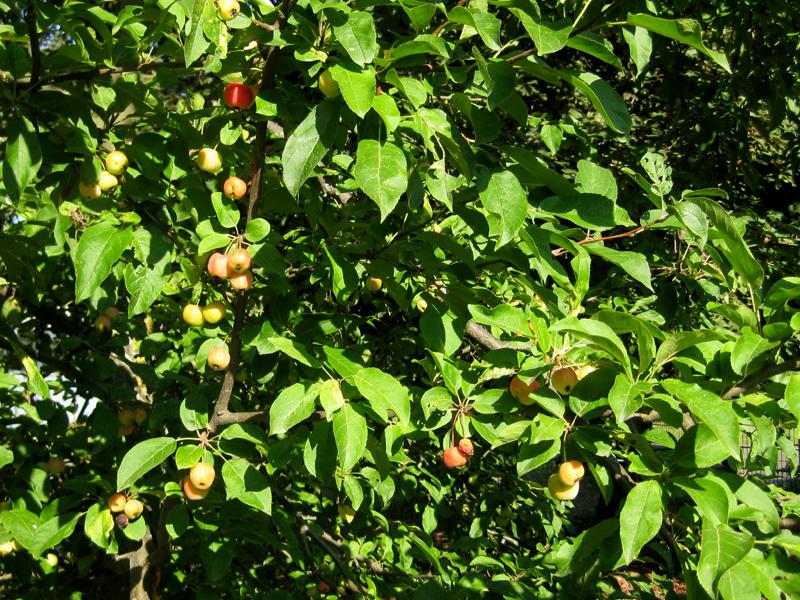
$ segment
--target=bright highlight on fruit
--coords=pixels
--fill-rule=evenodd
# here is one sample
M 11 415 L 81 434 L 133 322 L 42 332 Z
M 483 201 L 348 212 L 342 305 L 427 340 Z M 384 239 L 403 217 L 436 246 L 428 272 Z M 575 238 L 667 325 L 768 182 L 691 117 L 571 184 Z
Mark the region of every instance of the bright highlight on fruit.
M 98 184 L 99 188 L 103 191 L 108 191 L 112 189 L 118 185 L 118 181 L 117 177 L 108 171 L 104 170 L 103 172 L 102 170 L 98 179 Z
M 252 105 L 254 98 L 253 90 L 247 85 L 240 83 L 231 83 L 226 88 L 224 92 L 224 101 L 227 107 L 233 109 L 245 109 Z
M 237 273 L 231 274 L 230 279 L 231 287 L 236 290 L 245 290 L 251 287 L 253 282 L 253 278 L 250 271 L 246 271 L 242 273 Z
M 124 509 L 125 514 L 129 520 L 134 520 L 140 516 L 143 511 L 144 507 L 141 501 L 134 499 L 129 499 L 126 503 Z
M 548 478 L 548 489 L 553 497 L 558 500 L 573 500 L 577 497 L 579 490 L 579 481 L 572 485 L 565 485 L 561 480 L 558 474 L 554 473 Z
M 340 89 L 339 85 L 332 77 L 329 69 L 327 69 L 321 73 L 318 80 L 318 85 L 321 92 L 328 98 L 332 98 L 338 96 L 340 93 Z
M 189 500 L 194 501 L 204 499 L 208 495 L 209 491 L 208 489 L 199 489 L 192 485 L 189 477 L 184 477 L 181 481 L 181 486 L 185 497 Z
M 229 21 L 236 17 L 240 11 L 240 5 L 238 0 L 217 0 L 218 15 L 221 20 L 225 21 Z
M 121 175 L 129 163 L 127 156 L 121 151 L 112 151 L 105 157 L 105 167 L 109 174 L 116 175 Z
M 97 183 L 91 184 L 85 184 L 81 181 L 78 186 L 80 195 L 84 198 L 89 199 L 94 199 L 98 198 L 102 195 L 102 191 L 100 187 Z
M 211 487 L 215 478 L 215 471 L 212 465 L 204 462 L 198 462 L 190 469 L 189 476 L 189 481 L 193 487 L 199 490 L 206 490 Z
M 196 304 L 187 304 L 183 309 L 182 314 L 183 320 L 188 324 L 192 326 L 203 326 L 204 320 L 202 310 L 200 306 Z
M 562 395 L 569 395 L 574 387 L 578 380 L 576 373 L 571 367 L 564 367 L 554 371 L 551 376 L 551 384 L 555 391 Z
M 249 270 L 252 264 L 252 258 L 248 251 L 244 248 L 237 248 L 228 255 L 228 263 L 230 270 L 234 273 L 243 273 L 248 270 Z
M 119 513 L 124 511 L 126 504 L 127 500 L 126 496 L 120 493 L 117 493 L 110 496 L 107 500 L 107 505 L 112 513 Z
M 453 446 L 448 448 L 443 452 L 442 459 L 446 468 L 450 469 L 461 468 L 467 463 L 467 457 L 462 454 L 457 446 Z
M 382 287 L 382 280 L 377 277 L 370 277 L 366 279 L 365 284 L 367 289 L 372 292 L 378 292 Z
M 221 302 L 215 301 L 203 307 L 202 312 L 203 319 L 210 324 L 215 324 L 221 321 L 225 317 L 226 311 L 225 305 Z
M 244 197 L 247 191 L 247 185 L 245 181 L 238 177 L 233 176 L 226 179 L 223 185 L 223 193 L 231 199 L 238 200 Z
M 219 171 L 222 166 L 222 160 L 220 155 L 215 149 L 209 148 L 202 148 L 198 154 L 195 161 L 199 168 L 203 171 L 211 173 L 215 173 Z
M 570 460 L 563 463 L 559 466 L 558 475 L 562 483 L 567 486 L 572 486 L 584 477 L 585 471 L 584 466 L 580 461 L 574 460 Z
M 226 345 L 218 346 L 211 349 L 208 354 L 207 362 L 210 367 L 215 370 L 223 370 L 227 368 L 230 362 L 230 355 Z
M 230 274 L 229 256 L 219 252 L 214 252 L 209 258 L 207 264 L 207 271 L 211 276 L 223 279 L 227 279 Z

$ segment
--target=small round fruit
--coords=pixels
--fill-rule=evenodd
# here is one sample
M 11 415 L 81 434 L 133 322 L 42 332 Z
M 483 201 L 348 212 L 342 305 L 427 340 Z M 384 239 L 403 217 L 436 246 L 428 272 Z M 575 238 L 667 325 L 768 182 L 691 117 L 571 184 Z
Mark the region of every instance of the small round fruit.
M 6 556 L 12 554 L 16 549 L 15 540 L 9 540 L 0 544 L 0 556 Z
M 230 277 L 231 288 L 232 287 L 237 290 L 245 290 L 251 287 L 253 282 L 253 278 L 250 271 L 244 271 L 246 272 L 232 274 Z
M 57 457 L 53 457 L 48 460 L 45 467 L 48 472 L 52 474 L 59 474 L 64 472 L 66 468 L 66 461 L 62 458 Z
M 121 314 L 120 310 L 114 306 L 111 306 L 105 309 L 104 313 L 107 317 L 113 321 Z
M 367 289 L 372 292 L 378 292 L 382 287 L 382 280 L 377 277 L 368 277 L 365 284 Z
M 561 395 L 569 395 L 578 380 L 575 371 L 570 367 L 564 367 L 553 372 L 551 378 L 551 383 L 556 392 L 557 392 Z
M 228 262 L 230 269 L 233 273 L 242 273 L 249 270 L 252 264 L 252 258 L 249 252 L 244 248 L 237 248 L 228 255 Z
M 48 564 L 52 567 L 56 567 L 58 565 L 59 561 L 57 555 L 53 553 L 47 553 L 45 559 Z
M 236 17 L 240 10 L 240 6 L 238 0 L 218 0 L 217 5 L 219 18 L 224 21 L 229 21 Z
M 222 166 L 222 160 L 220 154 L 214 149 L 208 148 L 201 149 L 196 158 L 196 163 L 201 170 L 210 173 L 215 173 L 219 171 Z
M 120 493 L 116 493 L 107 498 L 107 504 L 112 513 L 118 513 L 124 510 L 126 505 L 127 499 L 125 495 Z
M 427 301 L 424 299 L 419 299 L 416 304 L 416 308 L 419 312 L 423 312 L 427 309 L 428 305 Z
M 119 182 L 116 176 L 109 172 L 104 170 L 105 171 L 101 171 L 97 184 L 102 191 L 108 191 L 112 189 L 117 186 Z
M 467 457 L 462 454 L 457 446 L 453 446 L 448 448 L 443 452 L 442 459 L 445 466 L 449 469 L 453 469 L 463 467 L 467 461 Z
M 221 279 L 227 279 L 230 274 L 229 256 L 219 252 L 215 252 L 209 257 L 207 265 L 207 271 L 211 276 L 220 278 Z
M 340 505 L 337 507 L 337 511 L 340 517 L 345 520 L 349 524 L 354 520 L 356 515 L 356 511 L 349 505 Z
M 122 151 L 113 151 L 106 156 L 105 163 L 106 170 L 113 175 L 119 175 L 123 173 L 129 162 L 127 157 Z
M 119 428 L 119 434 L 122 436 L 126 436 L 130 435 L 134 432 L 136 428 L 135 424 L 132 423 L 127 425 L 121 425 Z
M 329 69 L 327 69 L 321 73 L 318 80 L 318 85 L 321 92 L 328 98 L 332 98 L 338 96 L 340 93 L 340 88 L 338 83 L 333 79 Z
M 208 489 L 199 489 L 192 485 L 191 481 L 188 477 L 184 477 L 181 481 L 182 490 L 186 499 L 194 501 L 204 499 L 208 495 L 209 491 Z
M 215 471 L 212 465 L 204 462 L 198 462 L 190 469 L 189 476 L 189 481 L 193 487 L 199 490 L 206 490 L 210 488 L 215 478 Z
M 548 489 L 553 497 L 558 500 L 573 500 L 577 497 L 579 490 L 579 483 L 570 486 L 564 485 L 559 476 L 560 475 L 553 473 L 548 480 Z
M 245 181 L 238 177 L 233 176 L 226 179 L 223 185 L 223 193 L 231 199 L 238 200 L 244 197 L 247 191 L 247 185 Z
M 467 438 L 464 438 L 459 441 L 458 449 L 461 454 L 466 457 L 471 457 L 474 453 L 474 448 L 473 444 L 471 440 Z
M 225 317 L 226 311 L 225 305 L 221 302 L 215 301 L 203 307 L 202 311 L 202 315 L 205 321 L 210 324 L 215 324 L 221 321 Z
M 115 515 L 114 520 L 115 526 L 119 529 L 124 529 L 128 525 L 129 521 L 128 517 L 123 513 L 125 512 L 121 512 Z
M 536 379 L 535 379 L 530 383 L 528 391 L 530 393 L 534 393 L 539 390 L 542 386 L 542 384 Z
M 124 511 L 129 520 L 134 520 L 138 518 L 141 514 L 143 512 L 144 506 L 140 500 L 134 499 L 129 499 L 125 504 Z
M 104 315 L 100 315 L 95 319 L 94 326 L 97 331 L 102 333 L 110 331 L 112 324 L 111 320 L 108 316 Z
M 529 396 L 531 386 L 523 381 L 520 377 L 514 376 L 510 383 L 509 388 L 511 395 L 515 398 L 522 404 L 527 406 L 532 404 L 536 401 Z
M 141 407 L 137 407 L 134 411 L 134 420 L 136 424 L 141 425 L 147 421 L 148 417 L 148 412 L 145 408 Z
M 559 466 L 558 475 L 562 483 L 566 486 L 571 486 L 575 484 L 584 477 L 585 471 L 583 464 L 579 461 L 575 460 L 570 460 L 563 463 Z
M 201 307 L 196 304 L 187 304 L 183 309 L 182 314 L 183 320 L 188 324 L 192 326 L 203 326 L 204 320 Z
M 240 83 L 231 83 L 226 86 L 224 93 L 224 101 L 227 107 L 233 109 L 245 109 L 252 105 L 254 98 L 253 90 L 247 85 Z
M 230 355 L 227 346 L 217 346 L 211 349 L 208 354 L 207 361 L 208 365 L 213 369 L 219 371 L 226 369 L 230 362 Z
M 19 325 L 22 319 L 22 313 L 20 305 L 16 299 L 12 297 L 5 301 L 2 306 L 2 316 L 10 325 Z
M 85 184 L 80 181 L 79 186 L 79 192 L 82 197 L 88 199 L 94 199 L 98 198 L 102 195 L 102 191 L 100 187 L 97 183 L 91 184 Z
M 434 233 L 440 234 L 441 232 L 442 234 L 442 226 L 437 223 L 435 223 L 432 228 L 433 228 Z
M 118 420 L 120 424 L 124 426 L 129 425 L 134 422 L 135 418 L 135 414 L 133 410 L 129 408 L 122 408 L 118 413 Z

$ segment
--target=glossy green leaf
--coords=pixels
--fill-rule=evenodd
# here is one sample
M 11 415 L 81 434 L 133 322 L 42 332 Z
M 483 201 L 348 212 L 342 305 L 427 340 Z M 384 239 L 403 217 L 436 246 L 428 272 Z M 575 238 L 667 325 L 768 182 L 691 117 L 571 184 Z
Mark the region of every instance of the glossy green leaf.
M 333 430 L 340 466 L 345 471 L 349 471 L 360 459 L 366 448 L 368 431 L 366 419 L 349 404 L 345 404 L 333 417 Z
M 408 179 L 406 157 L 402 150 L 391 142 L 382 143 L 376 140 L 367 139 L 359 141 L 353 174 L 359 186 L 379 207 L 382 221 L 393 211 L 402 195 L 408 187 Z
M 408 390 L 394 377 L 374 367 L 369 367 L 360 370 L 352 376 L 352 381 L 356 386 L 361 394 L 369 401 L 372 407 L 382 418 L 387 419 L 387 410 L 391 410 L 402 424 L 408 424 L 410 417 L 410 399 Z
M 656 480 L 648 480 L 638 483 L 628 494 L 620 512 L 620 536 L 625 562 L 629 563 L 638 556 L 641 550 L 658 532 L 662 523 L 662 488 Z
M 269 410 L 270 435 L 277 435 L 285 433 L 294 426 L 308 418 L 314 411 L 316 399 L 319 393 L 319 383 L 296 383 L 282 390 L 280 394 L 276 397 Z
M 515 237 L 525 221 L 527 215 L 528 205 L 527 194 L 514 174 L 509 171 L 493 172 L 485 171 L 480 174 L 478 185 L 480 201 L 487 212 L 486 218 L 489 224 L 489 234 L 497 239 L 496 248 L 506 245 Z
M 125 454 L 120 463 L 117 473 L 116 489 L 122 491 L 130 487 L 148 472 L 165 462 L 175 451 L 177 446 L 176 440 L 170 437 L 157 437 L 148 439 L 138 443 Z
M 4 155 L 2 163 L 4 188 L 12 202 L 17 203 L 26 189 L 38 172 L 42 164 L 42 153 L 37 132 L 32 123 L 24 116 L 19 116 L 9 120 L 6 125 L 7 129 Z
M 128 228 L 119 228 L 109 222 L 100 222 L 89 227 L 82 233 L 73 255 L 73 261 L 76 275 L 75 294 L 76 301 L 80 302 L 91 296 L 110 274 L 113 266 L 130 246 L 132 239 L 132 231 Z
M 337 12 L 331 13 L 330 18 L 335 36 L 353 62 L 361 66 L 371 63 L 379 49 L 377 42 L 377 35 L 373 18 L 370 13 L 362 11 L 352 11 L 345 15 Z
M 337 103 L 333 100 L 323 102 L 312 109 L 308 116 L 299 124 L 287 141 L 282 154 L 283 178 L 286 188 L 293 196 L 297 196 L 303 184 L 312 174 L 320 161 L 324 158 L 333 142 L 339 119 L 339 113 Z
M 701 552 L 697 568 L 697 576 L 704 589 L 713 596 L 715 596 L 716 585 L 720 577 L 743 558 L 753 546 L 754 540 L 752 534 L 739 532 L 724 524 L 715 524 L 710 520 L 706 519 L 703 523 Z
M 376 78 L 375 71 L 371 66 L 359 69 L 354 67 L 342 65 L 334 65 L 330 70 L 331 76 L 339 85 L 342 97 L 349 108 L 358 116 L 363 118 L 372 107 L 376 91 Z

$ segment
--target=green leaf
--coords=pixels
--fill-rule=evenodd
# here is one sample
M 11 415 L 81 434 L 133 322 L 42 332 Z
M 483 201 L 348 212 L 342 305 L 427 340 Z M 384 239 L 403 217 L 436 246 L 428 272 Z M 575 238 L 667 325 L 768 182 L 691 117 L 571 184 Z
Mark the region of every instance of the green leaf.
M 681 436 L 676 445 L 671 462 L 687 467 L 698 469 L 713 467 L 729 457 L 730 453 L 711 428 L 704 424 L 696 424 Z
M 529 444 L 525 443 L 521 444 L 516 466 L 517 470 L 517 476 L 521 477 L 527 473 L 537 468 L 546 463 L 558 455 L 561 449 L 560 440 L 547 440 Z
M 373 18 L 370 13 L 362 11 L 353 11 L 346 15 L 331 11 L 328 15 L 333 27 L 335 37 L 353 61 L 361 67 L 372 62 L 379 48 L 377 41 L 377 34 Z
M 403 425 L 408 425 L 410 418 L 410 399 L 408 389 L 391 375 L 373 367 L 369 367 L 360 370 L 352 376 L 352 381 L 356 386 L 361 394 L 367 399 L 375 412 L 385 420 L 387 419 L 387 409 L 392 410 Z
M 363 454 L 366 448 L 368 432 L 366 420 L 363 416 L 353 409 L 347 402 L 333 417 L 333 430 L 340 466 L 344 471 L 348 471 L 356 464 Z
M 113 266 L 131 244 L 133 238 L 131 229 L 127 228 L 120 229 L 108 222 L 101 222 L 87 228 L 81 236 L 73 255 L 73 259 L 76 275 L 75 293 L 77 303 L 89 298 L 110 274 Z
M 703 389 L 698 384 L 691 384 L 671 379 L 660 382 L 666 391 L 685 405 L 693 415 L 697 417 L 713 431 L 730 455 L 738 459 L 740 455 L 739 426 L 737 417 L 730 403 L 720 398 L 715 394 Z
M 361 283 L 353 262 L 335 248 L 331 248 L 327 244 L 323 242 L 323 249 L 330 265 L 331 273 L 331 285 L 335 298 L 339 303 L 344 304 L 358 288 Z
M 556 70 L 558 76 L 572 85 L 586 96 L 610 128 L 616 132 L 627 135 L 630 131 L 632 123 L 630 114 L 621 96 L 605 81 L 593 73 L 564 70 Z
M 568 317 L 554 324 L 551 329 L 556 331 L 573 333 L 579 338 L 588 340 L 591 344 L 605 351 L 618 361 L 628 375 L 629 379 L 632 379 L 631 363 L 624 344 L 610 326 L 602 322 L 586 319 L 580 320 L 575 317 Z
M 31 512 L 22 508 L 11 509 L 0 513 L 0 521 L 4 529 L 10 533 L 12 538 L 29 551 L 34 544 L 34 538 L 36 529 L 40 526 L 39 518 Z
M 755 332 L 749 327 L 744 327 L 731 352 L 731 366 L 737 375 L 743 375 L 747 374 L 749 366 L 760 356 L 771 349 L 777 346 L 779 342 L 770 342 Z
M 703 523 L 701 552 L 697 567 L 697 576 L 700 583 L 703 587 L 712 597 L 716 597 L 716 589 L 719 578 L 729 569 L 745 557 L 753 546 L 754 542 L 754 537 L 750 533 L 738 532 L 724 524 L 715 524 L 709 519 L 705 519 Z
M 158 271 L 141 267 L 134 271 L 129 264 L 125 271 L 125 287 L 131 296 L 128 309 L 128 316 L 131 317 L 146 312 L 151 306 L 160 296 L 165 284 L 164 279 Z
M 42 162 L 42 154 L 37 133 L 32 123 L 25 116 L 20 116 L 10 119 L 7 123 L 7 138 L 2 165 L 5 190 L 12 202 L 17 203 L 28 185 L 38 172 Z
M 628 494 L 620 512 L 620 537 L 622 545 L 622 549 L 626 564 L 628 564 L 637 557 L 643 546 L 658 533 L 662 523 L 662 490 L 658 482 L 653 480 L 639 482 Z
M 572 28 L 569 20 L 562 20 L 555 22 L 544 22 L 519 8 L 511 8 L 510 10 L 520 21 L 535 45 L 538 55 L 544 55 L 559 51 L 567 45 Z
M 269 234 L 271 229 L 269 222 L 262 218 L 256 218 L 247 223 L 245 232 L 245 236 L 248 241 L 252 243 L 259 242 Z
M 112 513 L 105 505 L 105 503 L 96 503 L 91 506 L 86 514 L 84 524 L 84 532 L 93 543 L 111 553 L 116 552 L 116 543 L 113 538 L 114 524 L 114 519 Z
M 482 9 L 473 7 L 466 8 L 462 6 L 456 6 L 448 12 L 448 21 L 469 26 L 476 30 L 484 43 L 489 48 L 496 51 L 501 49 L 500 36 L 501 21 L 494 15 Z
M 576 192 L 575 187 L 565 178 L 559 173 L 549 168 L 542 159 L 531 152 L 522 148 L 508 147 L 505 150 L 513 160 L 517 162 L 522 168 L 535 178 L 536 182 L 547 187 L 555 194 L 562 196 L 569 196 Z
M 118 469 L 116 487 L 118 491 L 126 490 L 148 472 L 165 462 L 175 452 L 177 445 L 176 440 L 170 437 L 159 437 L 142 441 L 129 450 L 122 459 Z
M 582 227 L 598 231 L 603 231 L 618 226 L 629 226 L 634 224 L 625 210 L 608 198 L 595 194 L 575 194 L 567 196 L 552 196 L 543 200 L 539 205 L 539 209 L 558 216 L 574 223 Z
M 324 157 L 333 143 L 339 120 L 338 104 L 334 99 L 323 102 L 311 110 L 309 114 L 298 126 L 287 141 L 282 154 L 283 178 L 286 188 L 293 196 L 297 196 L 304 182 L 311 176 L 317 165 Z
M 393 211 L 402 195 L 406 191 L 408 184 L 407 164 L 404 152 L 391 142 L 382 143 L 372 139 L 364 139 L 359 142 L 353 174 L 359 186 L 379 207 L 382 221 Z
M 24 355 L 21 360 L 26 373 L 27 380 L 26 385 L 29 391 L 42 397 L 47 399 L 51 398 L 49 388 L 36 363 L 31 357 Z
M 729 510 L 728 494 L 716 479 L 705 476 L 691 479 L 687 478 L 676 478 L 672 481 L 690 496 L 698 507 L 702 516 L 714 524 L 726 524 L 728 520 Z
M 319 383 L 297 383 L 282 390 L 271 406 L 269 411 L 270 423 L 270 435 L 276 435 L 285 433 L 294 426 L 311 416 L 314 411 L 315 401 L 319 393 Z
M 71 536 L 82 514 L 80 513 L 65 513 L 51 518 L 37 527 L 34 532 L 32 544 L 28 549 L 35 556 L 40 556 L 43 552 L 56 546 L 67 537 Z
M 646 392 L 650 390 L 651 386 L 648 382 L 639 382 L 632 384 L 624 375 L 618 374 L 608 395 L 609 404 L 616 417 L 617 423 L 622 423 L 640 408 L 643 404 L 642 395 Z
M 634 332 L 636 340 L 638 353 L 638 370 L 641 375 L 650 367 L 656 352 L 654 336 L 659 335 L 658 330 L 646 320 L 620 311 L 602 310 L 594 314 L 592 318 L 603 322 L 610 326 L 616 334 Z
M 583 52 L 612 65 L 621 70 L 622 68 L 622 63 L 615 53 L 612 44 L 607 39 L 593 32 L 585 32 L 569 37 L 566 45 L 571 48 Z
M 380 95 L 376 95 L 373 99 L 372 107 L 380 116 L 386 126 L 387 136 L 391 135 L 401 122 L 401 114 L 393 97 L 385 93 Z
M 468 309 L 473 318 L 476 322 L 481 324 L 499 328 L 505 331 L 519 335 L 529 333 L 528 324 L 528 319 L 523 311 L 519 308 L 506 304 L 500 304 L 492 309 L 488 309 L 480 305 L 470 304 Z
M 718 340 L 724 340 L 725 336 L 717 331 L 700 329 L 698 330 L 677 332 L 671 336 L 660 345 L 658 349 L 652 371 L 654 373 L 661 367 L 683 351 L 704 342 Z
M 266 514 L 271 514 L 271 508 L 272 496 L 268 481 L 260 471 L 246 460 L 242 458 L 235 458 L 224 463 L 221 471 L 225 486 L 226 496 L 228 500 L 236 499 Z
M 312 368 L 319 368 L 320 364 L 314 355 L 301 343 L 286 337 L 280 336 L 271 336 L 266 339 L 274 348 L 301 363 Z
M 213 232 L 202 238 L 198 247 L 198 254 L 201 256 L 213 250 L 227 246 L 231 240 L 230 236 L 227 234 Z
M 618 195 L 618 187 L 613 174 L 610 170 L 600 166 L 588 160 L 582 160 L 578 162 L 578 172 L 575 178 L 575 183 L 579 192 L 589 194 L 596 194 L 602 196 L 616 202 Z
M 635 280 L 639 282 L 653 292 L 650 268 L 648 261 L 644 255 L 636 252 L 625 251 L 621 251 L 610 248 L 600 244 L 586 244 L 584 247 L 589 253 L 598 256 L 611 263 L 619 267 L 628 274 Z
M 780 520 L 778 511 L 770 495 L 755 483 L 734 473 L 719 471 L 716 475 L 726 482 L 729 488 L 741 504 L 735 507 L 731 507 L 731 519 L 741 518 L 758 522 L 759 526 L 773 532 L 778 532 Z M 753 516 L 751 511 L 758 511 L 759 516 Z M 745 514 L 741 516 L 736 513 L 741 510 Z
M 732 73 L 727 59 L 724 53 L 712 50 L 706 47 L 702 40 L 702 30 L 699 22 L 692 19 L 663 19 L 647 14 L 629 14 L 627 16 L 627 24 L 640 27 L 690 46 L 696 49 L 707 56 L 729 73 Z
M 629 47 L 631 57 L 636 67 L 638 77 L 640 77 L 649 63 L 652 51 L 652 40 L 648 31 L 642 27 L 626 28 L 622 30 L 625 41 Z
M 673 207 L 675 213 L 687 231 L 693 235 L 696 239 L 697 243 L 701 250 L 704 248 L 708 237 L 708 220 L 702 209 L 697 205 L 687 201 L 683 201 L 675 204 Z
M 328 379 L 321 385 L 320 392 L 320 401 L 325 412 L 327 421 L 332 420 L 333 414 L 345 405 L 345 399 L 339 383 L 336 379 Z
M 800 423 L 800 374 L 793 374 L 786 386 L 784 396 L 787 405 L 798 423 Z
M 202 445 L 185 445 L 177 448 L 174 458 L 177 469 L 181 470 L 190 468 L 201 460 L 205 451 Z
M 0 469 L 8 465 L 13 463 L 14 459 L 14 453 L 9 449 L 5 446 L 0 446 Z
M 221 192 L 213 192 L 211 195 L 212 204 L 220 225 L 227 229 L 235 228 L 239 222 L 240 216 L 238 208 L 230 204 L 226 199 Z
M 497 239 L 495 248 L 499 248 L 508 243 L 515 237 L 525 221 L 527 215 L 528 205 L 527 194 L 517 178 L 511 171 L 491 172 L 485 169 L 479 176 L 478 185 L 480 201 L 487 213 L 486 217 L 489 224 L 489 234 Z
M 205 15 L 207 6 L 213 0 L 194 0 L 192 5 L 190 27 L 184 47 L 184 55 L 186 67 L 190 66 L 210 47 L 210 42 L 206 38 L 204 29 Z
M 340 85 L 341 94 L 350 110 L 362 119 L 372 107 L 376 89 L 376 77 L 374 68 L 370 66 L 359 69 L 349 66 L 335 65 L 330 68 L 331 77 Z

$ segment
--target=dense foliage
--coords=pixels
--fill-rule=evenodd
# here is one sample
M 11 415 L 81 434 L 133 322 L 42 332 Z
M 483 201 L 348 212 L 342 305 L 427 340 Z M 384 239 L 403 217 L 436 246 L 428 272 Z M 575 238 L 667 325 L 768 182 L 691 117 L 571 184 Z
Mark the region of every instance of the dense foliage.
M 120 597 L 143 598 L 466 597 L 487 592 L 513 598 L 675 597 L 772 600 L 800 596 L 797 423 L 800 417 L 800 285 L 793 191 L 800 158 L 800 15 L 790 0 L 698 3 L 651 0 L 461 0 L 450 5 L 422 0 L 338 1 L 141 0 L 136 2 L 0 1 L 0 117 L 6 136 L 2 157 L 0 376 L 0 593 L 4 598 Z M 575 499 L 563 501 L 550 476 L 567 459 L 586 465 Z

